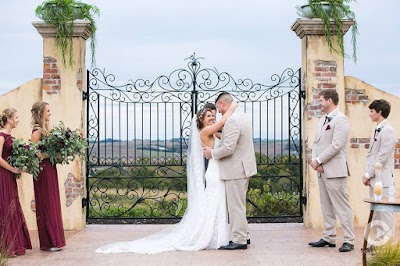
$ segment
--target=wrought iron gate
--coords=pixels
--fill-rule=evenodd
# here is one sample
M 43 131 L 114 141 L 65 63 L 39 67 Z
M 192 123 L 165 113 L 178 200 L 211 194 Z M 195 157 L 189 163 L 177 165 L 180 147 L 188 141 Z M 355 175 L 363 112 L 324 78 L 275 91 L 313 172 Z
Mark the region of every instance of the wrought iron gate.
M 287 69 L 280 75 L 275 74 L 271 76 L 271 85 L 256 83 L 249 79 L 236 80 L 228 73 L 201 67 L 200 58 L 193 56 L 187 58 L 187 68 L 176 69 L 168 75 L 163 75 L 153 80 L 137 79 L 122 84 L 116 81 L 115 76 L 96 69 L 88 73 L 88 87 L 85 96 L 87 103 L 87 135 L 89 142 L 87 168 L 87 223 L 127 222 L 154 223 L 176 222 L 182 215 L 186 207 L 186 154 L 192 116 L 207 102 L 214 102 L 217 95 L 223 90 L 232 94 L 242 110 L 249 114 L 252 120 L 254 134 L 254 141 L 258 170 L 257 176 L 251 178 L 247 198 L 247 214 L 250 221 L 257 222 L 273 221 L 286 222 L 302 222 L 302 170 L 300 70 Z

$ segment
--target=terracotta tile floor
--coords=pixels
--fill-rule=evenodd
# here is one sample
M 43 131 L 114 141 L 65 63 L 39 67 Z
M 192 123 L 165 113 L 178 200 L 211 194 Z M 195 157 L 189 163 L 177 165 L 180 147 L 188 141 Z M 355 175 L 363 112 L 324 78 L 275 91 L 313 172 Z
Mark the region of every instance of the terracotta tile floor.
M 98 247 L 107 243 L 136 239 L 160 230 L 169 225 L 89 225 L 83 230 L 79 232 L 66 232 L 67 245 L 62 251 L 56 252 L 39 251 L 37 232 L 31 231 L 33 250 L 27 251 L 26 255 L 12 258 L 8 261 L 9 265 L 106 265 L 200 265 L 204 266 L 221 265 L 317 265 L 321 264 L 325 266 L 332 265 L 362 265 L 362 255 L 361 249 L 363 237 L 363 228 L 356 228 L 356 235 L 355 250 L 347 253 L 339 253 L 338 248 L 342 242 L 342 231 L 338 228 L 338 242 L 336 248 L 313 248 L 308 245 L 309 241 L 319 240 L 322 230 L 318 229 L 305 229 L 303 224 L 250 224 L 251 244 L 247 250 L 230 251 L 208 250 L 193 252 L 168 252 L 155 255 L 123 254 L 98 254 L 94 252 Z

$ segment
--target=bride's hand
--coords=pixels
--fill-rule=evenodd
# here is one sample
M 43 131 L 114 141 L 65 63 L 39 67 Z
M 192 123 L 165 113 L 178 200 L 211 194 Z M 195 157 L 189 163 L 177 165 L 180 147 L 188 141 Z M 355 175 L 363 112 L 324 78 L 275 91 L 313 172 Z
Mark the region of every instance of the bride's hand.
M 213 134 L 214 136 L 215 137 L 219 139 L 221 139 L 221 132 L 217 132 Z
M 238 103 L 235 101 L 234 100 L 231 104 L 230 108 L 233 112 L 238 106 Z
M 236 109 L 239 105 L 237 101 L 233 101 L 231 105 L 233 105 L 233 109 Z

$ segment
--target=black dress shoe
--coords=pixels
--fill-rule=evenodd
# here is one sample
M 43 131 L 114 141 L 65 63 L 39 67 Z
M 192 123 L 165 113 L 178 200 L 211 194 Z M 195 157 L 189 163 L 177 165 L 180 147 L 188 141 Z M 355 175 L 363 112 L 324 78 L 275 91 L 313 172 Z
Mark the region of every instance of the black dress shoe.
M 233 242 L 230 242 L 229 244 L 225 246 L 222 246 L 218 249 L 221 250 L 230 250 L 243 249 L 247 249 L 247 244 L 237 244 Z
M 336 247 L 336 244 L 332 244 L 322 239 L 318 240 L 320 241 L 314 242 L 310 242 L 309 245 L 311 245 L 313 247 L 323 247 L 327 245 L 330 247 Z
M 354 245 L 346 242 L 344 242 L 342 246 L 339 249 L 340 252 L 348 252 L 353 250 L 354 249 Z
M 250 245 L 251 243 L 250 239 L 247 239 L 247 245 Z M 229 241 L 229 244 L 233 243 L 233 241 Z

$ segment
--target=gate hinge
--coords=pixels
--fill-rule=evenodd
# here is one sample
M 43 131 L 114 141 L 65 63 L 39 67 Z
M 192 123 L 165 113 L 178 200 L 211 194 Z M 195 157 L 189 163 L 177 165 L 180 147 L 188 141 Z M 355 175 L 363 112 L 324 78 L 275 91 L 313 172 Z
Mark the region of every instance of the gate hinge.
M 82 91 L 82 100 L 84 101 L 88 99 L 88 92 L 86 91 Z
M 301 196 L 301 203 L 302 205 L 306 205 L 307 203 L 307 197 L 305 196 Z
M 302 99 L 306 99 L 306 91 L 305 90 L 301 90 L 300 92 L 300 96 Z
M 82 198 L 82 208 L 85 208 L 87 206 L 87 202 L 88 203 L 86 198 Z

